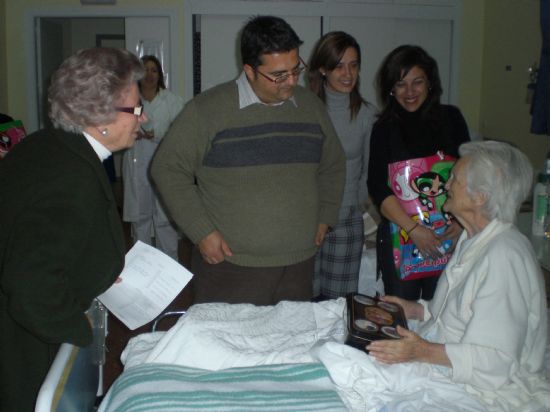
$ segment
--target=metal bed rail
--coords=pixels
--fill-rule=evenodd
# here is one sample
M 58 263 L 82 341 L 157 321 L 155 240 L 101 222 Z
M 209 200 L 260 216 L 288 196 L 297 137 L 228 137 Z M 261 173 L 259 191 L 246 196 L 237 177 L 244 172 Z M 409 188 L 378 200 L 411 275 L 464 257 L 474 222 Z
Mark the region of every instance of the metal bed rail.
M 186 313 L 185 309 L 181 311 L 167 311 L 162 313 L 154 320 L 152 325 L 151 332 L 156 332 L 158 327 L 158 324 L 165 319 L 175 317 L 180 317 Z

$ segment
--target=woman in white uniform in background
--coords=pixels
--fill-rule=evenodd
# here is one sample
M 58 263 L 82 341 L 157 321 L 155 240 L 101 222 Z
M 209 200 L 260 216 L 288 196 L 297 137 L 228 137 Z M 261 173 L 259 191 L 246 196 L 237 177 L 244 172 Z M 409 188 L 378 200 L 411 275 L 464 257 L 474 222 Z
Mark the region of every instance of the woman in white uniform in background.
M 143 106 L 149 120 L 142 125 L 142 131 L 133 147 L 125 152 L 123 158 L 124 201 L 123 220 L 131 223 L 133 242 L 138 240 L 151 245 L 153 236 L 155 239 L 154 246 L 178 261 L 178 233 L 165 214 L 162 206 L 153 189 L 149 176 L 149 166 L 156 149 L 172 123 L 183 107 L 184 102 L 182 98 L 166 90 L 162 68 L 160 62 L 155 56 L 148 55 L 141 58 L 146 70 L 145 76 L 139 83 L 140 92 Z

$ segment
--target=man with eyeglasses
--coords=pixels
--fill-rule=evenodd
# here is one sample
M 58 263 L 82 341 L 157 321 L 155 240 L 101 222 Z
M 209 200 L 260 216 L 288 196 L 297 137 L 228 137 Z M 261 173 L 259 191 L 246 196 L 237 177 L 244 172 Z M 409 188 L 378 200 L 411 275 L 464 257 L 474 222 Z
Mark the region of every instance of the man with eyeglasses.
M 345 180 L 345 156 L 322 102 L 313 94 L 296 83 L 305 66 L 298 54 L 302 42 L 291 27 L 282 19 L 270 16 L 258 16 L 248 21 L 241 34 L 241 51 L 243 71 L 237 80 L 214 87 L 191 100 L 171 126 L 152 163 L 151 174 L 174 221 L 196 245 L 193 261 L 195 303 L 208 302 L 251 303 L 259 305 L 271 305 L 283 300 L 309 300 L 312 296 L 312 279 L 315 253 L 330 226 L 336 224 Z

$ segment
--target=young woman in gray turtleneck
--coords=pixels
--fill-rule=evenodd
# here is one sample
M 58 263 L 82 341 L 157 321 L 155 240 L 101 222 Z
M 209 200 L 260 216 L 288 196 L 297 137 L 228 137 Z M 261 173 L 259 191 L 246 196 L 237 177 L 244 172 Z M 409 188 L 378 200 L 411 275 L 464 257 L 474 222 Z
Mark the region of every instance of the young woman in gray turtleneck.
M 347 171 L 345 189 L 339 213 L 339 222 L 327 235 L 317 254 L 314 279 L 314 295 L 321 299 L 339 297 L 357 291 L 360 264 L 364 238 L 363 220 L 361 206 L 366 202 L 368 195 L 366 188 L 369 154 L 371 129 L 375 120 L 376 110 L 361 97 L 359 90 L 359 73 L 361 61 L 360 47 L 355 39 L 347 33 L 338 31 L 325 34 L 317 43 L 312 53 L 308 70 L 309 86 L 326 104 L 328 112 L 345 152 Z

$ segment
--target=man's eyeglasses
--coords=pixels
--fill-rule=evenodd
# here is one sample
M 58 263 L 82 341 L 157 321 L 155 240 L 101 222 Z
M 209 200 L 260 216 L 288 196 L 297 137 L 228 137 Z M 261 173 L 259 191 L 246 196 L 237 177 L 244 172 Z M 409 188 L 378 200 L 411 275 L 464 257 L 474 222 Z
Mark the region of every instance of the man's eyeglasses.
M 142 115 L 143 111 L 143 105 L 139 105 L 141 106 L 131 107 L 116 107 L 115 110 L 119 112 L 122 112 L 132 114 L 138 117 L 140 117 Z
M 278 84 L 282 83 L 289 79 L 290 76 L 297 77 L 307 68 L 307 64 L 303 61 L 300 56 L 300 59 L 301 66 L 295 68 L 287 72 L 281 74 L 274 77 L 269 76 L 261 72 L 256 68 L 255 71 L 265 78 L 273 83 Z

